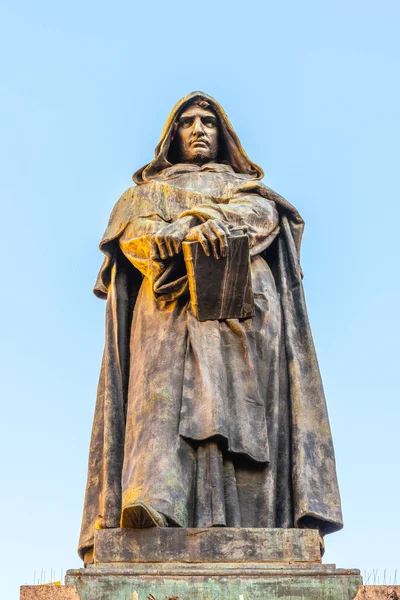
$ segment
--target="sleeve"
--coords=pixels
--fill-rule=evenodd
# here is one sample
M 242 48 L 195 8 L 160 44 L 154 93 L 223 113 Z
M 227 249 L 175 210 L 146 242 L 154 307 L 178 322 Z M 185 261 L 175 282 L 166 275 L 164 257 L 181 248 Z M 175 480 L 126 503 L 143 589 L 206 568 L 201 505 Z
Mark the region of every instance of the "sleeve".
M 222 220 L 229 228 L 242 227 L 246 229 L 250 244 L 250 254 L 254 256 L 260 253 L 267 248 L 279 233 L 279 216 L 274 202 L 256 194 L 245 195 L 241 194 L 233 197 L 227 204 L 204 205 L 200 205 L 184 212 L 180 217 L 187 216 L 195 216 L 202 222 L 212 219 Z
M 187 291 L 187 278 L 182 255 L 163 261 L 156 258 L 152 252 L 152 237 L 170 224 L 157 216 L 143 218 L 139 217 L 134 219 L 125 229 L 119 240 L 119 245 L 123 253 L 128 259 L 143 275 L 151 280 L 153 293 L 156 299 L 173 300 Z
M 155 272 L 159 272 L 162 267 L 161 261 L 154 260 L 151 251 L 151 239 L 161 230 L 170 223 L 164 221 L 158 216 L 151 217 L 138 217 L 128 224 L 119 240 L 119 245 L 123 253 L 128 259 L 145 277 L 154 276 Z

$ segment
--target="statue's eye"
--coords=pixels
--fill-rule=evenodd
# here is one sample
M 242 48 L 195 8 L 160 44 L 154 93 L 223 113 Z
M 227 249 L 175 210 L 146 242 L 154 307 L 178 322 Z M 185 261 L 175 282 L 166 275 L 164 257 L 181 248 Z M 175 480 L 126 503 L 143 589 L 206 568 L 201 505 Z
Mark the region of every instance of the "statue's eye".
M 193 121 L 193 119 L 189 118 L 185 118 L 180 121 L 180 125 L 183 127 L 190 127 Z

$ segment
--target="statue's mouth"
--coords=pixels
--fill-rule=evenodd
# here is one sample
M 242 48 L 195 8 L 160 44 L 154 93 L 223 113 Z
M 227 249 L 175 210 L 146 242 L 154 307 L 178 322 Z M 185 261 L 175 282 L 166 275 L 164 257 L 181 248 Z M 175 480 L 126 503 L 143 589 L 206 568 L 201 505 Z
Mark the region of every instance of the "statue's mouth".
M 190 144 L 193 146 L 202 146 L 207 147 L 210 145 L 204 140 L 195 140 Z

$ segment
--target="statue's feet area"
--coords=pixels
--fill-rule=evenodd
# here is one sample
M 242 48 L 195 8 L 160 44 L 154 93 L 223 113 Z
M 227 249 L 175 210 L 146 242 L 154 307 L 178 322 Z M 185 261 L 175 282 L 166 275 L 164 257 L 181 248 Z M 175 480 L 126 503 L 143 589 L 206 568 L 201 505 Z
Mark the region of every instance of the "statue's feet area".
M 168 527 L 168 523 L 166 517 L 145 503 L 143 502 L 137 502 L 132 505 L 124 508 L 122 512 L 121 523 L 121 528 L 136 528 L 138 529 L 154 527 Z

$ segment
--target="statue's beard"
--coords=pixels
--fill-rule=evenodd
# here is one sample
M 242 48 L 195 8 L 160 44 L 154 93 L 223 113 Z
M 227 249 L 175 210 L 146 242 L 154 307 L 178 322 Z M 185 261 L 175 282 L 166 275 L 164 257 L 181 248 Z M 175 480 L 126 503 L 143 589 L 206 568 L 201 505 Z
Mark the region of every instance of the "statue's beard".
M 217 157 L 217 151 L 213 151 L 209 148 L 194 148 L 187 152 L 181 152 L 181 162 L 185 162 L 199 164 L 204 164 L 209 162 L 213 162 Z

